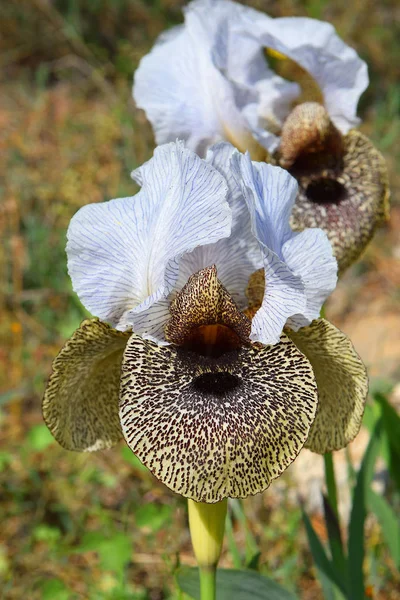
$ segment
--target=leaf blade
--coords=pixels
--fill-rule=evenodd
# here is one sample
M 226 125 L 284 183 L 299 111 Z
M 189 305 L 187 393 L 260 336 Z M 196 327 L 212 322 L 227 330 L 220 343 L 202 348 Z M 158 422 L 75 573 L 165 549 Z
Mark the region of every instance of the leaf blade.
M 254 571 L 223 569 L 217 569 L 217 594 L 218 600 L 254 600 L 284 600 L 298 600 L 298 597 L 275 582 L 270 579 L 259 574 Z M 198 570 L 197 568 L 183 567 L 177 571 L 177 578 L 178 584 L 181 590 L 196 600 L 200 600 L 200 592 Z
M 303 509 L 302 513 L 311 552 L 317 569 L 325 575 L 325 577 L 337 586 L 341 592 L 346 593 L 344 585 L 334 565 L 329 559 L 321 542 L 304 510 Z
M 392 556 L 392 557 L 397 569 L 400 569 L 400 523 L 394 511 L 384 497 L 376 493 L 373 489 L 369 490 L 368 500 L 370 508 L 375 515 L 381 527 L 383 536 Z
M 348 569 L 349 597 L 353 600 L 364 600 L 365 595 L 363 569 L 364 555 L 364 525 L 367 513 L 367 499 L 369 488 L 373 475 L 374 465 L 380 449 L 381 441 L 382 420 L 379 418 L 373 431 L 359 470 L 353 494 L 353 500 L 348 531 Z

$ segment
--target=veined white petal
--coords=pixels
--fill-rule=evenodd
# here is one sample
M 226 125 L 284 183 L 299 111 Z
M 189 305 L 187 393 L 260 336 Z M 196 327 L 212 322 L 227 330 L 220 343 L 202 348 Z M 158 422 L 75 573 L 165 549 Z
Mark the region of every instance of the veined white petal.
M 296 198 L 298 186 L 296 180 L 284 169 L 267 164 L 252 161 L 248 153 L 245 155 L 236 152 L 232 158 L 232 167 L 233 173 L 244 194 L 251 217 L 253 233 L 261 244 L 274 252 L 279 258 L 283 259 L 282 247 L 294 234 L 289 225 L 289 218 Z
M 368 85 L 367 64 L 359 58 L 355 50 L 346 45 L 338 36 L 334 28 L 331 24 L 312 19 L 300 17 L 284 17 L 259 22 L 253 33 L 264 47 L 272 48 L 290 58 L 306 70 L 315 80 L 319 86 L 323 95 L 325 106 L 332 120 L 342 133 L 347 133 L 350 129 L 358 124 L 359 120 L 356 115 L 358 100 Z
M 265 164 L 252 162 L 249 156 L 236 153 L 232 158 L 232 169 L 237 181 L 241 186 L 249 209 L 253 233 L 259 243 L 263 255 L 265 276 L 265 292 L 262 305 L 252 321 L 252 339 L 266 344 L 276 343 L 286 322 L 295 329 L 310 323 L 312 319 L 318 317 L 323 302 L 335 287 L 337 266 L 332 254 L 332 249 L 325 234 L 318 229 L 308 230 L 299 234 L 292 231 L 289 225 L 289 217 L 296 197 L 297 183 L 285 170 Z
M 250 338 L 254 341 L 258 341 L 264 344 L 274 344 L 279 342 L 280 336 L 287 321 L 292 315 L 303 314 L 306 310 L 306 299 L 304 285 L 300 277 L 294 274 L 286 264 L 273 252 L 268 247 L 263 248 L 265 280 L 265 291 L 262 305 L 253 318 Z
M 176 30 L 174 34 L 164 35 L 148 55 L 143 58 L 136 72 L 133 93 L 138 107 L 143 108 L 154 128 L 157 143 L 159 144 L 179 138 L 185 140 L 188 147 L 203 156 L 207 148 L 215 142 L 229 136 L 241 138 L 246 135 L 246 122 L 235 103 L 233 90 L 228 82 L 215 65 L 212 56 L 212 45 L 214 41 L 215 28 L 219 26 L 218 18 L 210 22 L 205 22 L 201 6 L 209 4 L 202 2 L 189 7 L 185 14 L 185 25 Z
M 159 322 L 165 312 L 151 308 L 154 304 L 162 301 L 173 288 L 178 276 L 179 260 L 183 254 L 193 251 L 197 246 L 212 243 L 230 235 L 232 217 L 226 198 L 228 189 L 224 178 L 211 166 L 185 147 L 181 141 L 156 148 L 154 156 L 141 170 L 142 189 L 135 197 L 119 199 L 104 203 L 87 205 L 80 209 L 70 222 L 67 248 L 69 272 L 76 292 L 87 309 L 121 330 L 137 326 L 143 335 L 149 330 L 154 339 L 159 329 Z M 140 324 L 137 316 L 142 313 Z
M 290 267 L 293 272 L 300 276 L 303 281 L 307 303 L 304 315 L 295 315 L 286 324 L 295 331 L 320 317 L 321 308 L 326 299 L 336 287 L 337 279 L 337 262 L 333 254 L 332 247 L 325 232 L 319 229 L 314 229 L 307 229 L 300 233 L 296 234 L 284 244 L 282 251 L 285 261 Z
M 222 239 L 215 243 L 199 247 L 181 258 L 177 289 L 181 288 L 192 274 L 208 266 L 216 265 L 218 277 L 240 308 L 247 306 L 247 299 L 245 293 L 250 275 L 263 266 L 263 260 L 258 243 L 251 231 L 250 215 L 241 188 L 236 181 L 230 166 L 231 157 L 236 150 L 230 143 L 221 142 L 208 149 L 206 160 L 226 178 L 229 192 L 227 197 L 232 213 L 232 232 L 230 237 Z
M 249 148 L 257 157 L 264 148 L 270 149 L 278 144 L 275 134 L 264 132 L 265 125 L 272 122 L 280 127 L 284 110 L 298 93 L 298 86 L 277 76 L 268 68 L 260 43 L 252 34 L 254 24 L 261 20 L 263 24 L 271 19 L 252 9 L 228 0 L 197 0 L 189 4 L 185 11 L 185 24 L 162 35 L 150 53 L 143 58 L 135 74 L 133 93 L 137 105 L 144 109 L 154 128 L 157 144 L 180 138 L 187 142 L 187 146 L 203 156 L 209 146 L 220 140 L 227 140 L 243 151 Z M 248 105 L 254 106 L 255 110 L 249 110 Z

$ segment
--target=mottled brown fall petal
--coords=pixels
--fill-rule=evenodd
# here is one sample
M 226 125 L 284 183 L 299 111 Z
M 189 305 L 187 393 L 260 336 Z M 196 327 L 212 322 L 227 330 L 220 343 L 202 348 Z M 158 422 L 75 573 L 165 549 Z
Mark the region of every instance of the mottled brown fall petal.
M 244 497 L 263 491 L 296 457 L 308 437 L 317 407 L 317 389 L 311 365 L 290 339 L 283 335 L 280 343 L 271 346 L 251 345 L 227 353 L 215 359 L 172 346 L 161 346 L 132 334 L 124 354 L 121 378 L 120 417 L 125 439 L 132 450 L 157 478 L 174 491 L 194 500 L 213 503 L 228 497 Z
M 301 231 L 308 227 L 319 227 L 326 232 L 331 243 L 341 273 L 359 257 L 372 237 L 375 231 L 388 217 L 390 195 L 385 161 L 366 136 L 352 129 L 342 140 L 343 152 L 338 155 L 331 151 L 300 155 L 289 171 L 299 182 L 299 191 L 291 216 L 291 225 L 294 230 Z
M 60 445 L 69 450 L 82 451 L 93 451 L 111 447 L 123 437 L 119 420 L 118 408 L 121 362 L 126 344 L 131 334 L 118 331 L 97 319 L 84 320 L 67 342 L 53 362 L 53 371 L 46 389 L 42 407 L 44 419 L 51 432 Z
M 318 396 L 319 400 L 317 414 L 305 446 L 313 451 L 321 454 L 343 448 L 354 439 L 360 428 L 368 391 L 368 380 L 366 368 L 347 336 L 328 321 L 324 319 L 317 319 L 309 326 L 301 329 L 297 332 L 287 331 L 288 335 L 309 360 L 313 368 L 318 388 Z

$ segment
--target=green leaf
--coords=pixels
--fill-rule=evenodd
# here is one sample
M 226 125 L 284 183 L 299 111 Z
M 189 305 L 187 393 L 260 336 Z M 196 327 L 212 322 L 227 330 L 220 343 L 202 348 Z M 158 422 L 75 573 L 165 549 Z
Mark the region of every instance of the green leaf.
M 383 536 L 388 546 L 394 562 L 397 568 L 400 569 L 400 522 L 394 511 L 384 498 L 370 489 L 368 496 L 368 502 L 371 509 L 381 526 Z
M 259 574 L 254 571 L 244 571 L 225 569 L 217 569 L 217 600 L 298 600 L 298 597 L 270 579 Z M 200 600 L 200 590 L 198 568 L 181 567 L 177 573 L 177 578 L 178 584 L 181 590 L 196 600 Z
M 384 432 L 383 438 L 384 442 L 384 449 L 383 456 L 389 468 L 390 474 L 398 489 L 400 490 L 400 471 L 398 467 L 400 460 L 400 417 L 393 406 L 388 401 L 386 397 L 380 393 L 376 393 L 374 396 L 376 403 L 380 408 L 383 422 Z
M 390 443 L 394 448 L 397 454 L 400 455 L 400 417 L 395 409 L 388 401 L 384 395 L 377 393 L 374 398 L 381 408 L 382 412 L 383 426 L 389 438 Z
M 172 508 L 167 505 L 147 504 L 149 505 L 144 505 L 137 509 L 135 516 L 136 524 L 140 527 L 148 527 L 154 532 L 162 528 L 165 523 L 171 518 Z
M 252 570 L 258 571 L 259 569 L 259 563 L 261 556 L 261 552 L 259 551 L 258 550 L 248 562 L 246 565 L 246 568 Z
M 341 580 L 346 581 L 347 571 L 347 564 L 342 542 L 339 522 L 336 514 L 332 508 L 327 497 L 323 494 L 323 501 L 325 521 L 327 529 L 329 542 L 333 564 L 341 579 Z M 347 587 L 347 581 L 346 583 L 346 589 Z
M 324 574 L 324 576 L 334 584 L 345 594 L 346 592 L 343 581 L 340 576 L 333 563 L 329 559 L 322 544 L 311 523 L 307 515 L 303 509 L 302 513 L 303 519 L 306 529 L 309 544 L 313 559 L 318 570 Z M 320 583 L 323 583 L 322 578 Z
M 122 532 L 118 532 L 109 537 L 105 537 L 103 533 L 97 532 L 90 532 L 85 534 L 77 552 L 94 551 L 99 554 L 102 569 L 114 571 L 120 573 L 131 560 L 132 552 L 132 543 L 130 537 Z
M 40 424 L 31 428 L 28 434 L 28 441 L 31 448 L 36 451 L 42 451 L 46 449 L 50 445 L 55 441 L 49 430 L 45 424 Z
M 400 461 L 400 455 L 395 450 L 393 446 L 390 442 L 389 435 L 391 429 L 390 425 L 388 432 L 384 424 L 382 431 L 381 440 L 382 441 L 380 453 L 384 460 L 390 472 L 392 478 L 396 483 L 400 491 L 400 472 L 397 466 Z M 373 403 L 367 403 L 365 410 L 363 421 L 364 427 L 365 425 L 371 434 L 377 423 L 383 417 L 382 404 L 384 404 L 386 400 L 381 393 L 376 393 L 372 395 L 376 401 Z
M 363 571 L 364 551 L 364 525 L 367 512 L 366 506 L 375 463 L 381 444 L 381 438 L 382 422 L 380 419 L 375 427 L 363 458 L 361 466 L 358 473 L 356 484 L 353 495 L 353 499 L 348 536 L 348 567 L 349 597 L 353 600 L 364 600 L 365 596 Z

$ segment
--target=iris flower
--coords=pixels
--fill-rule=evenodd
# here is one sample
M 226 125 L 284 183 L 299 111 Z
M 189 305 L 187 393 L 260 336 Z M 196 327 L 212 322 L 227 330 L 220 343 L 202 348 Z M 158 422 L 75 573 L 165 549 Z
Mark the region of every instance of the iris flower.
M 123 437 L 132 450 L 157 478 L 174 491 L 197 501 L 213 503 L 227 497 L 243 497 L 263 491 L 295 458 L 304 445 L 319 453 L 343 447 L 358 433 L 367 391 L 366 370 L 347 337 L 329 322 L 318 317 L 321 305 L 335 286 L 337 266 L 326 234 L 317 228 L 294 233 L 289 226 L 289 216 L 297 193 L 297 183 L 284 169 L 253 161 L 224 142 L 211 147 L 205 161 L 178 141 L 156 148 L 153 158 L 132 174 L 142 188 L 135 196 L 82 207 L 72 219 L 68 232 L 68 266 L 74 289 L 87 309 L 98 317 L 84 321 L 55 359 L 43 404 L 44 419 L 57 441 L 68 450 L 93 451 L 111 447 Z
M 185 140 L 189 148 L 203 156 L 209 146 L 220 140 L 227 140 L 244 153 L 247 149 L 253 158 L 279 164 L 289 170 L 299 183 L 299 192 L 291 217 L 292 228 L 299 231 L 309 227 L 319 227 L 327 233 L 341 272 L 359 256 L 378 226 L 387 219 L 389 197 L 387 175 L 383 158 L 364 135 L 353 129 L 359 122 L 356 113 L 359 98 L 368 85 L 367 65 L 338 36 L 330 24 L 309 18 L 293 17 L 273 19 L 262 13 L 228 0 L 194 0 L 185 10 L 185 22 L 161 36 L 152 51 L 142 59 L 136 73 L 133 93 L 138 107 L 143 108 L 153 126 L 157 143 L 161 144 L 179 138 Z M 282 77 L 272 69 L 275 65 L 283 75 L 294 76 L 303 86 Z

